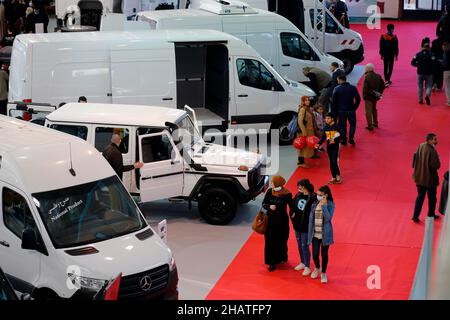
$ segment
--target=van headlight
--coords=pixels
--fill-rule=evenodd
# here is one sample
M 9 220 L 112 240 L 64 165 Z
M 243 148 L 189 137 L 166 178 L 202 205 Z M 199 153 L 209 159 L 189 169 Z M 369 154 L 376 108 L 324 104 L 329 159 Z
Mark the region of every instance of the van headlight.
M 171 260 L 169 266 L 169 271 L 171 272 L 175 270 L 176 268 L 176 263 L 174 258 L 172 255 Z
M 105 285 L 106 281 L 107 280 L 96 279 L 85 277 L 80 276 L 69 273 L 68 276 L 74 286 L 79 289 L 84 289 L 97 292 Z

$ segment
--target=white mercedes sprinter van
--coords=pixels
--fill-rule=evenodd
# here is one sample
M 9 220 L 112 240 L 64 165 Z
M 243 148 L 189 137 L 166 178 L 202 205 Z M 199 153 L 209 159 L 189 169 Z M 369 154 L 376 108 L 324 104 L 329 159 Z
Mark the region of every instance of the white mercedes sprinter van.
M 203 126 L 212 127 L 224 132 L 228 129 L 240 128 L 265 129 L 280 129 L 282 141 L 287 139 L 284 129 L 297 111 L 301 96 L 315 96 L 314 92 L 304 85 L 283 78 L 258 54 L 242 41 L 228 34 L 211 30 L 174 30 L 128 32 L 99 32 L 27 34 L 17 36 L 14 42 L 11 63 L 9 101 L 40 102 L 58 105 L 62 102 L 76 102 L 79 96 L 86 96 L 88 102 L 155 105 L 183 109 L 185 104 L 194 107 Z
M 171 251 L 147 223 L 139 209 L 113 170 L 99 152 L 87 143 L 78 138 L 10 117 L 0 116 L 0 265 L 18 292 L 29 293 L 36 299 L 67 298 L 90 298 L 109 280 L 122 273 L 122 277 L 119 298 L 151 298 L 156 297 L 177 298 L 178 275 Z
M 201 215 L 209 224 L 227 224 L 235 217 L 238 205 L 252 200 L 267 189 L 268 179 L 264 172 L 265 157 L 255 153 L 204 142 L 197 128 L 194 111 L 186 106 L 187 111 L 160 107 L 136 105 L 101 104 L 91 103 L 83 104 L 69 103 L 47 115 L 45 126 L 82 138 L 102 152 L 110 144 L 113 132 L 122 136 L 120 148 L 125 166 L 141 160 L 145 165 L 141 169 L 123 173 L 124 184 L 131 194 L 139 196 L 142 202 L 164 199 L 193 201 L 198 202 L 198 208 Z
M 343 26 L 328 9 L 325 9 L 326 13 L 325 42 L 325 48 L 324 46 L 322 25 L 323 17 L 322 18 L 323 5 L 321 1 L 317 1 L 317 32 L 315 32 L 314 23 L 315 0 L 303 0 L 304 9 L 303 18 L 304 20 L 305 34 L 314 44 L 318 48 L 322 51 L 342 60 L 346 74 L 350 73 L 356 65 L 364 60 L 364 48 L 362 36 L 357 32 Z M 268 10 L 268 0 L 245 0 L 243 1 L 250 6 L 246 9 L 256 8 Z M 196 8 L 204 3 L 217 2 L 217 0 L 191 0 L 191 7 Z M 225 1 L 231 4 L 238 3 L 242 5 L 242 2 L 231 1 Z
M 314 45 L 300 30 L 284 17 L 268 11 L 211 1 L 204 3 L 197 9 L 163 10 L 138 12 L 136 21 L 148 22 L 150 28 L 155 30 L 172 29 L 209 29 L 223 31 L 241 39 L 254 49 L 283 76 L 302 82 L 310 81 L 302 72 L 303 67 L 315 67 L 330 73 L 331 62 L 336 62 L 343 66 L 343 62 L 336 58 L 321 52 Z

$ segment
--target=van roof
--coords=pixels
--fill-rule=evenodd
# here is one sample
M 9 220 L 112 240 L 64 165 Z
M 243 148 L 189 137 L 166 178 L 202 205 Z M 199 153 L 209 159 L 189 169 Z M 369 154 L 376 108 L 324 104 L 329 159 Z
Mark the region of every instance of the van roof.
M 30 193 L 54 190 L 90 182 L 112 176 L 115 173 L 98 151 L 86 142 L 78 138 L 28 122 L 5 116 L 0 116 L 0 167 L 0 180 L 12 185 L 17 188 Z M 77 175 L 73 176 L 69 171 L 71 164 Z
M 167 10 L 145 11 L 140 12 L 136 15 L 142 16 L 156 20 L 160 19 L 173 18 L 200 17 L 216 17 L 221 18 L 227 16 L 236 17 L 240 16 L 248 18 L 251 17 L 261 17 L 272 18 L 278 20 L 284 20 L 285 18 L 275 13 L 259 9 L 253 8 L 251 9 L 255 12 L 251 13 L 230 14 L 228 15 L 220 14 L 200 9 L 183 9 Z
M 110 41 L 115 43 L 119 46 L 123 44 L 119 41 L 132 43 L 143 42 L 201 42 L 226 41 L 241 41 L 231 35 L 215 30 L 184 29 L 182 30 L 151 30 L 96 32 L 65 32 L 34 34 L 24 34 L 16 36 L 17 40 L 26 45 L 37 43 L 72 43 L 75 41 Z
M 174 108 L 138 105 L 104 104 L 98 103 L 68 103 L 47 115 L 47 119 L 51 121 L 58 122 L 93 123 L 98 124 L 139 126 L 154 127 L 166 127 L 165 122 L 175 122 L 185 115 L 185 111 Z

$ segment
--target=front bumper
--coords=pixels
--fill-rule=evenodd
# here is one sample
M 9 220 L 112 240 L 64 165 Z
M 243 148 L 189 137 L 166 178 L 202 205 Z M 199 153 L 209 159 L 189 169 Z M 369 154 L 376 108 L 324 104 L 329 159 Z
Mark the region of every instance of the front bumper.
M 248 190 L 244 191 L 241 195 L 242 203 L 246 203 L 250 201 L 251 200 L 253 200 L 259 195 L 267 190 L 269 185 L 269 177 L 265 174 L 260 180 L 257 185 L 256 185 Z

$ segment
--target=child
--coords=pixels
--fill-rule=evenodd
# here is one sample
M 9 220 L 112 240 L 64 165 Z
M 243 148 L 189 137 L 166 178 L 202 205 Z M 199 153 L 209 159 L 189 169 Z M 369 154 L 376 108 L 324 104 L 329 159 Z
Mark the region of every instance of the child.
M 313 112 L 315 120 L 316 128 L 317 128 L 316 133 L 316 135 L 319 139 L 322 135 L 322 134 L 324 126 L 324 119 L 325 107 L 322 105 L 318 104 Z M 320 146 L 317 150 L 321 152 L 324 150 Z M 313 157 L 313 158 L 317 157 L 318 159 L 317 151 Z
M 327 152 L 329 157 L 331 174 L 332 174 L 332 178 L 329 182 L 329 184 L 341 184 L 341 175 L 339 166 L 338 162 L 339 158 L 340 133 L 337 124 L 335 123 L 334 116 L 330 113 L 328 113 L 325 118 L 326 125 L 324 127 L 323 131 L 322 136 L 319 142 L 316 146 L 316 148 L 319 148 L 321 144 L 327 141 Z

